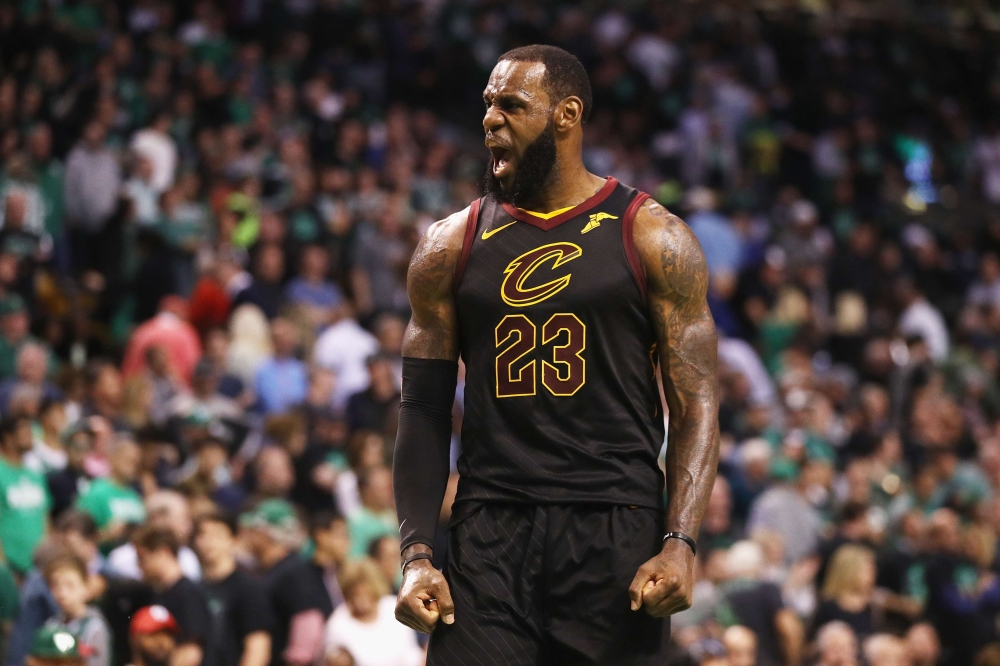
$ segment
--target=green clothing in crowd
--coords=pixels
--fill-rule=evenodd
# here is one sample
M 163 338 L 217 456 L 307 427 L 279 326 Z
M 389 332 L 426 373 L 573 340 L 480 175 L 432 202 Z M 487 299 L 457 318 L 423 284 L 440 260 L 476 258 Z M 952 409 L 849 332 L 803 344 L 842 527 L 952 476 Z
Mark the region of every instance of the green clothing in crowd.
M 16 373 L 16 358 L 21 349 L 25 344 L 32 343 L 41 343 L 38 339 L 30 335 L 25 336 L 22 340 L 15 344 L 8 341 L 6 337 L 0 335 L 0 377 L 13 377 Z M 55 362 L 50 354 L 49 370 L 52 371 L 55 366 Z
M 22 573 L 31 569 L 33 551 L 45 535 L 48 514 L 52 503 L 44 478 L 39 474 L 21 465 L 13 465 L 5 459 L 0 459 L 0 539 L 8 564 L 16 571 Z
M 85 494 L 77 500 L 77 507 L 91 515 L 101 530 L 105 529 L 114 522 L 129 524 L 135 524 L 142 523 L 146 516 L 145 508 L 141 497 L 133 488 L 121 485 L 108 478 L 100 478 L 93 481 Z
M 357 513 L 348 519 L 348 526 L 351 545 L 350 557 L 362 557 L 367 554 L 367 550 L 372 541 L 386 535 L 395 535 L 399 532 L 396 514 L 391 511 L 376 513 L 362 506 Z

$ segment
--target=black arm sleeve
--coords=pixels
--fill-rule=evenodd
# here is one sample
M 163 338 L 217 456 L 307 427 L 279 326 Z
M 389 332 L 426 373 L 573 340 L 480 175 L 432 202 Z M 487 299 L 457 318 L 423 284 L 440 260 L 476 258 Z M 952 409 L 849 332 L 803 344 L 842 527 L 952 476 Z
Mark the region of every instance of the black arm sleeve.
M 397 434 L 393 463 L 393 483 L 400 528 L 401 550 L 419 542 L 432 546 L 449 475 L 452 411 L 457 381 L 458 364 L 454 361 L 439 359 L 424 359 L 405 357 L 403 361 L 403 383 Z

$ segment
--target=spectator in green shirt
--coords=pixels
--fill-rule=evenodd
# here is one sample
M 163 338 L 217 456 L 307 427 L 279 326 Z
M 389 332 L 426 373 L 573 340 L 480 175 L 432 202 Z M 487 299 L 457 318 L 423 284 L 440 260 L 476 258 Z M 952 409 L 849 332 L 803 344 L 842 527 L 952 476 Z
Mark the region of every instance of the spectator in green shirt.
M 365 557 L 371 542 L 383 535 L 397 535 L 398 525 L 392 489 L 391 472 L 387 467 L 379 466 L 366 471 L 359 475 L 358 486 L 362 507 L 348 519 L 348 524 L 351 546 L 350 557 Z
M 7 655 L 7 645 L 15 622 L 19 616 L 20 606 L 20 596 L 17 583 L 14 578 L 13 572 L 7 564 L 0 562 L 0 654 Z
M 139 524 L 145 520 L 146 514 L 142 498 L 134 488 L 140 470 L 141 450 L 134 440 L 127 436 L 117 436 L 109 448 L 110 473 L 108 477 L 96 479 L 91 483 L 87 491 L 77 500 L 77 507 L 93 517 L 100 531 L 100 542 L 105 552 L 122 542 L 130 525 Z
M 0 377 L 13 377 L 16 372 L 16 358 L 19 350 L 25 343 L 36 340 L 29 334 L 30 320 L 23 298 L 17 294 L 10 294 L 0 300 Z
M 14 571 L 22 574 L 31 568 L 33 551 L 46 533 L 51 500 L 44 477 L 24 466 L 23 457 L 32 447 L 32 424 L 29 418 L 21 416 L 7 416 L 0 420 L 0 542 L 7 562 Z

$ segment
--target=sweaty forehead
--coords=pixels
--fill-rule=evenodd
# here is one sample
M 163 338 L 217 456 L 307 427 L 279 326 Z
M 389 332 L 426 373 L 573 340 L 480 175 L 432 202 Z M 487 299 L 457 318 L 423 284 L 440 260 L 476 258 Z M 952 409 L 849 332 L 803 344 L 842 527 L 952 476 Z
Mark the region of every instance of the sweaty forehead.
M 500 61 L 493 70 L 483 95 L 518 94 L 530 98 L 547 97 L 544 85 L 545 81 L 546 69 L 545 64 L 538 62 Z

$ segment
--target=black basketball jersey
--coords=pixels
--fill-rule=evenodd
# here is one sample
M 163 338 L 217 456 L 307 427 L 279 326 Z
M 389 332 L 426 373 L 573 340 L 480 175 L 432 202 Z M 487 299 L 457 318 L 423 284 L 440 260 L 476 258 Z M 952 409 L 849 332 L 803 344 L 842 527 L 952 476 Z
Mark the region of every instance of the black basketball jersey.
M 487 197 L 474 203 L 470 210 L 462 256 L 454 276 L 461 354 L 466 366 L 465 403 L 457 500 L 547 503 L 609 503 L 661 508 L 664 478 L 656 462 L 665 434 L 655 373 L 655 338 L 646 310 L 645 281 L 632 241 L 632 220 L 646 195 L 609 178 L 601 190 L 585 202 L 547 220 Z

